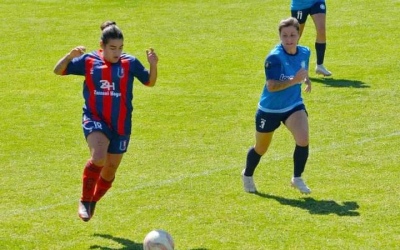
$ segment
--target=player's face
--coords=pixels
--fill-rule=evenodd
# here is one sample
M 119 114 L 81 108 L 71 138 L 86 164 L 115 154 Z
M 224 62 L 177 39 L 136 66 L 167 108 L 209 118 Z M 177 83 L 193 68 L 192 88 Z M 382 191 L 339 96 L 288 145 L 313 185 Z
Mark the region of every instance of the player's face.
M 110 39 L 106 45 L 105 46 L 102 42 L 101 44 L 102 50 L 103 48 L 103 53 L 104 59 L 112 63 L 114 63 L 118 62 L 123 50 L 123 40 L 121 39 Z
M 290 27 L 285 27 L 281 29 L 280 36 L 281 41 L 286 51 L 289 52 L 295 51 L 298 43 L 299 37 L 299 33 L 295 27 L 293 26 L 288 26 Z

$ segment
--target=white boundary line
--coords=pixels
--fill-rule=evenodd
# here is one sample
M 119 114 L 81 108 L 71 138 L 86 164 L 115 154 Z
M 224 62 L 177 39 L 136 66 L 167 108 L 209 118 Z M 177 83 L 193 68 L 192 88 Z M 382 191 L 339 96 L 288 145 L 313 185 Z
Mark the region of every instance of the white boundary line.
M 229 166 L 231 167 L 220 168 L 209 170 L 203 172 L 186 175 L 178 177 L 178 178 L 161 181 L 157 181 L 157 182 L 139 185 L 129 189 L 118 190 L 109 194 L 120 194 L 134 191 L 135 190 L 140 190 L 145 189 L 151 187 L 161 187 L 177 183 L 183 180 L 187 179 L 191 179 L 199 177 L 206 176 L 219 172 L 231 169 L 237 168 L 239 166 Z M 73 199 L 69 200 L 71 201 L 61 203 L 44 206 L 35 208 L 26 209 L 5 210 L 0 213 L 0 218 L 2 221 L 7 219 L 9 217 L 22 214 L 23 213 L 34 213 L 51 209 L 66 205 L 71 204 Z M 317 148 L 311 152 L 319 152 L 333 149 L 349 147 L 355 145 L 359 145 L 373 141 L 393 137 L 400 135 L 400 131 L 376 137 L 362 139 L 353 143 L 340 144 L 332 145 L 327 147 Z M 270 159 L 274 161 L 283 159 L 292 156 L 284 155 Z

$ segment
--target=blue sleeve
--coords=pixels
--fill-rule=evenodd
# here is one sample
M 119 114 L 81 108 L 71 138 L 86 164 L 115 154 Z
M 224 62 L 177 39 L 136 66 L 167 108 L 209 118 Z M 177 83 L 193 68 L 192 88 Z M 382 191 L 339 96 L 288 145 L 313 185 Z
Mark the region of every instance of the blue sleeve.
M 76 75 L 85 75 L 85 62 L 86 54 L 82 55 L 82 56 L 74 58 L 67 66 L 66 70 L 64 71 L 64 75 L 71 75 L 69 74 Z
M 148 83 L 150 79 L 149 75 L 149 71 L 145 68 L 139 60 L 135 58 L 132 62 L 131 65 L 131 69 L 130 69 L 132 73 L 142 84 L 146 84 Z
M 281 71 L 281 63 L 277 55 L 270 55 L 266 58 L 265 63 L 265 72 L 266 80 L 278 80 L 280 79 Z

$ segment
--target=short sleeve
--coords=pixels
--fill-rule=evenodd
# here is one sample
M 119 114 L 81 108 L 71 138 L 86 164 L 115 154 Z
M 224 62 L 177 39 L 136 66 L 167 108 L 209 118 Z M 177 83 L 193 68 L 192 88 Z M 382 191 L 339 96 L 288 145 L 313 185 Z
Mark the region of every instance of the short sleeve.
M 83 55 L 75 58 L 68 64 L 66 70 L 62 73 L 65 75 L 71 75 L 69 74 L 76 75 L 85 75 L 85 62 L 86 54 Z
M 265 72 L 266 80 L 278 80 L 280 79 L 281 71 L 281 63 L 277 55 L 270 55 L 266 58 L 265 63 Z
M 143 84 L 147 85 L 150 79 L 149 76 L 149 72 L 137 58 L 134 58 L 134 59 L 131 65 L 131 71 L 136 78 Z

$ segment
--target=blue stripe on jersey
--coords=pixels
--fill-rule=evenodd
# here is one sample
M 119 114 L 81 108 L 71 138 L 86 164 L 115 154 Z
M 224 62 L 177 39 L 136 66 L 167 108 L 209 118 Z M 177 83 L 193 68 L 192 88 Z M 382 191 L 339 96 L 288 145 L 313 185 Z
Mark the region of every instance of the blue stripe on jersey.
M 308 69 L 310 55 L 310 51 L 307 47 L 301 46 L 297 46 L 297 53 L 294 55 L 287 54 L 284 50 L 282 45 L 278 45 L 270 52 L 265 61 L 265 70 L 266 80 L 274 79 L 275 80 L 286 80 L 293 77 L 302 67 Z M 265 83 L 258 106 L 259 109 L 265 112 L 274 113 L 281 113 L 289 111 L 292 108 L 304 102 L 301 96 L 301 84 L 297 84 L 283 90 L 274 92 L 269 92 Z

